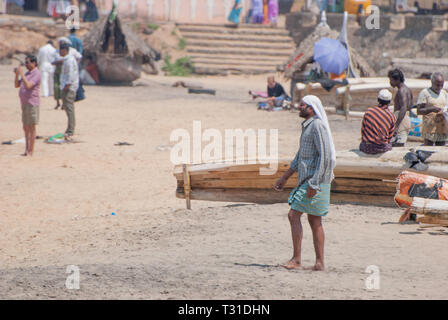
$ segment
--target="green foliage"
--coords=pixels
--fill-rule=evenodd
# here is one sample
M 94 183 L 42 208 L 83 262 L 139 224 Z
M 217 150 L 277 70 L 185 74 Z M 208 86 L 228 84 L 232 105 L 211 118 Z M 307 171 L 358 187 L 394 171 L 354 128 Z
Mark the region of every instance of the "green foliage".
M 184 50 L 186 46 L 186 42 L 184 38 L 180 38 L 178 43 L 178 47 L 180 50 Z
M 159 27 L 158 25 L 153 23 L 150 23 L 146 26 L 149 28 L 154 30 L 155 32 Z
M 171 63 L 171 56 L 167 55 L 164 59 L 164 65 L 161 69 L 166 72 L 168 76 L 190 76 L 193 72 L 193 64 L 190 57 L 186 56 L 178 59 L 173 63 Z

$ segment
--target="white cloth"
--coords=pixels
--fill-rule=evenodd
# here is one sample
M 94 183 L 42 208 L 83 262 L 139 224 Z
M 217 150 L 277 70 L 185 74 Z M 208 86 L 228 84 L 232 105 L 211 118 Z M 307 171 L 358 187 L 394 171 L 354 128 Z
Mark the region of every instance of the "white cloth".
M 334 143 L 331 132 L 330 126 L 327 117 L 326 113 L 320 100 L 317 96 L 312 95 L 308 95 L 303 98 L 302 97 L 302 101 L 308 105 L 312 106 L 316 116 L 321 120 L 326 128 L 331 147 L 331 151 L 332 169 L 336 166 L 336 152 Z
M 51 72 L 52 73 L 43 71 L 41 73 L 41 80 L 42 96 L 45 97 L 52 96 L 54 93 L 54 74 L 55 73 Z
M 96 83 L 95 81 L 89 73 L 84 68 L 80 73 L 80 79 L 82 83 L 82 84 L 87 85 L 96 85 Z
M 62 37 L 58 38 L 58 43 L 66 43 L 70 45 L 71 47 L 72 43 L 71 40 L 69 38 L 65 37 Z
M 6 14 L 7 12 L 7 0 L 0 0 L 0 13 L 2 13 Z
M 42 72 L 50 72 L 50 73 L 54 72 L 55 67 L 51 64 L 53 61 L 56 50 L 51 44 L 46 44 L 46 45 L 40 48 L 37 57 L 39 68 Z
M 53 56 L 53 57 L 52 61 L 54 62 L 55 61 L 62 60 L 69 56 L 73 56 L 78 64 L 79 64 L 82 58 L 82 55 L 74 48 L 70 47 L 69 50 L 68 55 L 64 58 L 59 54 L 59 50 L 56 50 Z
M 69 0 L 49 0 L 47 6 L 47 13 L 49 16 L 53 16 L 55 10 L 58 15 L 62 15 L 66 14 L 66 12 L 67 8 L 71 5 Z
M 74 56 L 70 55 L 66 55 L 68 56 L 64 57 L 64 62 L 62 66 L 61 74 L 60 79 L 60 87 L 62 91 L 68 83 L 69 85 L 70 83 L 70 91 L 72 91 L 76 92 L 79 86 L 79 79 L 78 64 Z

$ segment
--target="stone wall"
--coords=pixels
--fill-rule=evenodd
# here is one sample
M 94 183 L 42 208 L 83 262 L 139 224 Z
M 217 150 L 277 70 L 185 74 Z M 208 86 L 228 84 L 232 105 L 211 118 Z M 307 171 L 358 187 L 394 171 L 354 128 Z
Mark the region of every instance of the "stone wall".
M 377 76 L 386 76 L 393 58 L 448 58 L 448 35 L 447 16 L 425 16 L 389 15 L 381 14 L 380 19 L 380 29 L 369 30 L 366 26 L 366 17 L 361 17 L 358 24 L 355 16 L 349 15 L 347 29 L 349 45 L 356 49 L 368 62 L 373 69 L 377 72 Z M 310 13 L 291 13 L 286 16 L 286 27 L 291 33 L 297 45 L 315 28 L 320 19 L 318 16 Z M 339 31 L 342 25 L 342 14 L 327 14 L 327 21 L 330 27 Z M 428 73 L 436 71 L 433 66 L 428 66 Z

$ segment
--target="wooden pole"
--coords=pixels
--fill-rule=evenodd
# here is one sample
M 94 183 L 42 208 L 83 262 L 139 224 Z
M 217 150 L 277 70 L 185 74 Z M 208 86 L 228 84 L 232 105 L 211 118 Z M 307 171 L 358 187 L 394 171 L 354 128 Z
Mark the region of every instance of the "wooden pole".
M 345 117 L 347 121 L 349 119 L 350 107 L 350 89 L 350 85 L 347 85 L 346 88 L 344 95 L 343 102 L 343 108 L 345 113 Z
M 290 192 L 292 188 L 286 188 L 280 192 L 273 189 L 204 189 L 196 188 L 191 191 L 191 199 L 196 200 L 232 202 L 252 203 L 263 204 L 286 203 Z M 393 196 L 389 195 L 367 195 L 351 194 L 335 192 L 331 192 L 330 200 L 332 204 L 342 204 L 346 203 L 387 207 L 396 207 Z M 185 193 L 180 187 L 176 192 L 176 197 L 183 199 L 186 198 Z
M 191 195 L 190 177 L 189 172 L 187 164 L 183 164 L 184 182 L 184 190 L 186 202 L 186 206 L 188 210 L 191 210 L 191 204 L 190 193 Z

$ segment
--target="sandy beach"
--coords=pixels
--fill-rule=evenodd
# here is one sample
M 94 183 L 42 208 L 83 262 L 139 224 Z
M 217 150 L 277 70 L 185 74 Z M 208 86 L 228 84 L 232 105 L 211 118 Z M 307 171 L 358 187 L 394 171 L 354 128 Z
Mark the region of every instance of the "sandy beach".
M 181 78 L 145 75 L 131 87 L 103 86 L 85 87 L 87 99 L 76 104 L 76 143 L 56 145 L 37 140 L 33 157 L 22 157 L 24 144 L 0 145 L 0 299 L 384 299 L 446 299 L 448 295 L 448 256 L 446 248 L 448 232 L 446 228 L 421 228 L 415 223 L 397 224 L 402 209 L 370 206 L 332 205 L 324 223 L 326 238 L 325 252 L 327 269 L 324 273 L 301 270 L 288 271 L 278 265 L 291 258 L 292 250 L 287 204 L 263 205 L 192 201 L 192 210 L 185 210 L 185 201 L 175 197 L 176 181 L 172 174 L 174 165 L 170 162 L 170 132 L 181 127 L 191 132 L 194 120 L 200 120 L 203 129 L 264 128 L 279 128 L 279 156 L 291 159 L 297 152 L 301 118 L 289 111 L 269 112 L 258 110 L 248 94 L 249 89 L 265 90 L 265 76 L 242 76 L 191 78 L 187 80 L 216 90 L 216 95 L 192 95 L 184 88 L 172 88 L 172 84 Z M 0 141 L 14 140 L 23 137 L 18 92 L 13 85 L 12 66 L 0 66 Z M 66 130 L 67 120 L 65 111 L 55 110 L 54 98 L 42 98 L 37 135 L 47 137 Z M 335 115 L 329 117 L 337 150 L 356 148 L 360 141 L 360 119 L 347 120 Z M 310 267 L 315 261 L 310 227 L 304 218 L 303 264 Z M 76 265 L 80 271 L 80 290 L 70 290 L 65 287 L 68 265 Z M 367 291 L 365 282 L 369 275 L 364 271 L 373 264 L 380 270 L 380 289 Z M 129 142 L 131 146 L 115 146 L 119 142 Z

